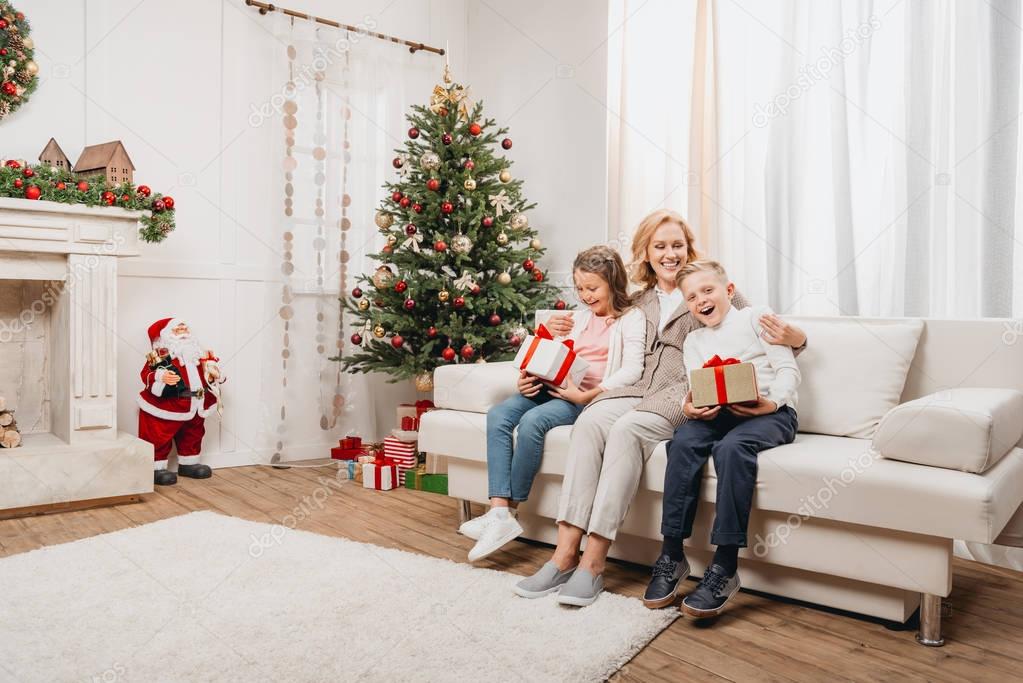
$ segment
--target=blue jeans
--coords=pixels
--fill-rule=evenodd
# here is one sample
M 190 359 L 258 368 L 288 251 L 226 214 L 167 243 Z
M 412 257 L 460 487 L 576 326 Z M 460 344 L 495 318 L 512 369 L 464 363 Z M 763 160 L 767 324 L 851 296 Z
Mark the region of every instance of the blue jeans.
M 552 396 L 544 389 L 537 396 L 530 398 L 517 394 L 490 409 L 487 414 L 487 460 L 490 497 L 506 498 L 518 502 L 527 500 L 534 479 L 540 467 L 546 433 L 557 426 L 573 424 L 582 410 L 582 406 Z M 517 438 L 513 441 L 513 431 L 518 427 Z

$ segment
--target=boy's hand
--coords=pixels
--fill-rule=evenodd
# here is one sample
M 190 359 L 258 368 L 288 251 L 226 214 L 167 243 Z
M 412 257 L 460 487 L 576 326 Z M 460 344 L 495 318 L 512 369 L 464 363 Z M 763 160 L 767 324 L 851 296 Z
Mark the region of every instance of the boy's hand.
M 520 370 L 520 376 L 517 383 L 518 390 L 521 395 L 528 398 L 535 397 L 540 391 L 542 387 L 541 382 L 536 378 L 528 374 L 524 371 Z
M 692 402 L 692 396 L 691 392 L 687 394 L 683 408 L 683 412 L 686 417 L 690 419 L 705 420 L 710 420 L 715 418 L 720 412 L 721 406 L 713 406 L 700 408 L 696 408 Z
M 752 417 L 771 414 L 778 410 L 778 404 L 761 396 L 756 404 L 749 405 L 737 404 L 733 404 L 728 406 L 729 411 L 738 416 L 743 417 Z
M 767 343 L 797 348 L 806 342 L 806 334 L 799 328 L 786 322 L 775 314 L 769 313 L 760 317 L 759 321 L 763 329 L 761 336 Z

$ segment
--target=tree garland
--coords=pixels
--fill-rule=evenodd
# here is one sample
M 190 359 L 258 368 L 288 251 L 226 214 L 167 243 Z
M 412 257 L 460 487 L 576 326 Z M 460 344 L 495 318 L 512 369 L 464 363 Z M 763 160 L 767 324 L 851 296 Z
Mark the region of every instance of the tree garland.
M 0 120 L 25 103 L 38 85 L 38 66 L 34 61 L 34 43 L 29 35 L 30 27 L 23 13 L 16 11 L 7 0 L 0 0 Z
M 143 241 L 154 243 L 162 242 L 175 227 L 173 198 L 152 192 L 148 186 L 125 182 L 113 187 L 107 186 L 101 178 L 78 175 L 64 169 L 59 169 L 43 164 L 27 165 L 15 160 L 8 160 L 0 169 L 0 197 L 7 197 L 93 206 L 117 206 L 125 209 L 149 212 L 139 217 L 142 224 L 138 233 Z

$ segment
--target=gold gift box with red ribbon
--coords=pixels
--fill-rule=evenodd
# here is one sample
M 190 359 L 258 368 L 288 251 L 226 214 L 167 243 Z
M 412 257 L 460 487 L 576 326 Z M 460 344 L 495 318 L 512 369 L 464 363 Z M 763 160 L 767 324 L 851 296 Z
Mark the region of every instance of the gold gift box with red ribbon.
M 693 406 L 698 408 L 759 401 L 759 396 L 755 367 L 750 363 L 741 362 L 734 358 L 722 359 L 716 355 L 701 368 L 690 370 L 690 386 Z

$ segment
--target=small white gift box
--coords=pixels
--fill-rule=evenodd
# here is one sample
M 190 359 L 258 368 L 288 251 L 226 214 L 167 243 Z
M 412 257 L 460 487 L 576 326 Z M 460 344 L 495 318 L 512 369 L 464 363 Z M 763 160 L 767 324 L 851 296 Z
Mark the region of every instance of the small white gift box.
M 537 330 L 537 334 L 528 336 L 520 348 L 515 359 L 516 367 L 531 375 L 556 385 L 562 385 L 566 378 L 570 378 L 578 386 L 582 381 L 589 366 L 588 362 L 575 354 L 572 340 L 557 341 L 544 326 L 540 325 Z

